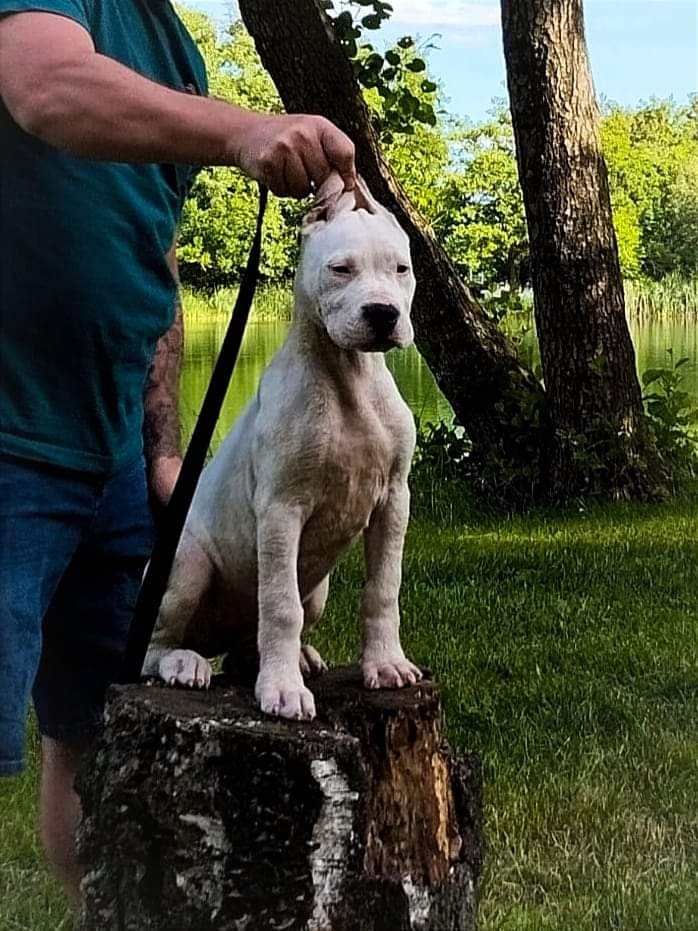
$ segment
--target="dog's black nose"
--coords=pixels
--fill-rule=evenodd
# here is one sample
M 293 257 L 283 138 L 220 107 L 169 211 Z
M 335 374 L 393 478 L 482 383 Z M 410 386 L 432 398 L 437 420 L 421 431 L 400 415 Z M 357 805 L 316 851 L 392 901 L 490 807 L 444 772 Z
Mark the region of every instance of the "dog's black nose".
M 397 308 L 390 304 L 372 303 L 363 306 L 362 311 L 364 317 L 369 324 L 376 337 L 381 338 L 385 338 L 390 335 L 399 317 L 399 312 Z

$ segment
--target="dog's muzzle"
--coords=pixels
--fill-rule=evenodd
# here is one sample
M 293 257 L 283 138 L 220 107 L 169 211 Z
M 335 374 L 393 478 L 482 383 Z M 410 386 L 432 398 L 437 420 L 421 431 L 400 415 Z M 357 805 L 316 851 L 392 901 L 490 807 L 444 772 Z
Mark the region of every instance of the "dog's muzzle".
M 375 303 L 367 304 L 362 307 L 362 313 L 377 343 L 386 345 L 391 343 L 391 336 L 399 317 L 399 310 L 394 306 L 389 304 Z

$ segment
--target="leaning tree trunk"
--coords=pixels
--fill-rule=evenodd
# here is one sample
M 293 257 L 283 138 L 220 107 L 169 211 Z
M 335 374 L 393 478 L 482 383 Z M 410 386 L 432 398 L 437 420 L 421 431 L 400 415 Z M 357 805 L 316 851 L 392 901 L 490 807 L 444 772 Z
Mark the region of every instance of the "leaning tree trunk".
M 499 329 L 484 314 L 460 279 L 457 271 L 409 202 L 382 157 L 376 135 L 352 67 L 336 37 L 320 0 L 298 0 L 292 4 L 269 0 L 240 0 L 240 12 L 288 112 L 306 112 L 324 115 L 349 134 L 356 146 L 357 165 L 377 198 L 393 211 L 410 236 L 418 285 L 413 312 L 417 346 L 472 441 L 475 459 L 489 475 L 527 475 L 527 484 L 537 473 L 540 454 L 539 422 L 542 396 L 541 384 L 520 364 L 515 352 Z
M 585 43 L 582 0 L 502 0 L 504 45 L 519 170 L 528 223 L 536 315 L 544 380 L 554 435 L 549 471 L 552 496 L 563 497 L 590 490 L 626 497 L 641 497 L 659 492 L 663 478 L 659 460 L 646 425 L 633 348 L 625 316 L 624 293 L 611 210 L 607 171 L 600 147 L 599 117 Z

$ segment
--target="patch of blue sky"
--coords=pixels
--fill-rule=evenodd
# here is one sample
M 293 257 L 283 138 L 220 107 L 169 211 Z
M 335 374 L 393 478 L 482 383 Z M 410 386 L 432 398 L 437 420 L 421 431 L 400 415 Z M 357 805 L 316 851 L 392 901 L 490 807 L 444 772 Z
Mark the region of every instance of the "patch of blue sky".
M 586 0 L 585 9 L 588 42 L 596 89 L 602 98 L 624 105 L 634 105 L 654 97 L 686 102 L 690 94 L 698 92 L 698 3 L 694 0 Z M 480 120 L 491 107 L 493 99 L 506 97 L 505 73 L 502 48 L 499 0 L 392 0 L 395 11 L 390 22 L 374 35 L 378 49 L 407 33 L 435 46 L 428 51 L 431 73 L 442 83 L 450 113 Z M 228 0 L 188 0 L 187 5 L 203 10 L 221 22 L 237 15 L 237 4 Z

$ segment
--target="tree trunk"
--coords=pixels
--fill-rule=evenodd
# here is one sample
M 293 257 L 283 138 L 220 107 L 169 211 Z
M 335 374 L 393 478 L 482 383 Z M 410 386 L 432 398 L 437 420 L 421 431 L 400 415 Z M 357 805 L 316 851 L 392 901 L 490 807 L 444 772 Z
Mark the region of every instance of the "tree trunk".
M 615 497 L 643 497 L 661 492 L 664 478 L 654 444 L 646 425 L 633 348 L 625 316 L 624 293 L 611 210 L 607 170 L 600 148 L 599 119 L 585 43 L 582 0 L 502 0 L 504 46 L 520 179 L 523 190 L 529 234 L 536 317 L 546 395 L 554 434 L 550 471 L 551 494 L 557 498 L 587 491 L 609 493 Z
M 516 353 L 494 323 L 489 320 L 459 278 L 457 271 L 409 202 L 382 157 L 375 132 L 350 63 L 333 32 L 320 0 L 298 0 L 292 4 L 269 0 L 240 0 L 240 12 L 288 112 L 306 112 L 324 115 L 349 134 L 356 146 L 358 168 L 379 200 L 392 211 L 410 236 L 418 286 L 413 311 L 417 346 L 472 441 L 474 457 L 490 477 L 525 476 L 525 485 L 535 481 L 540 457 L 539 423 L 542 395 L 541 385 L 517 358 Z
M 477 758 L 454 759 L 442 739 L 439 693 L 430 681 L 406 690 L 374 692 L 363 688 L 358 670 L 335 670 L 313 684 L 321 718 L 306 725 L 269 719 L 256 710 L 250 690 L 215 684 L 210 693 L 133 685 L 111 690 L 104 733 L 78 780 L 84 815 L 79 834 L 79 847 L 86 869 L 78 931 L 472 931 L 475 925 L 476 892 L 481 865 L 481 785 Z

